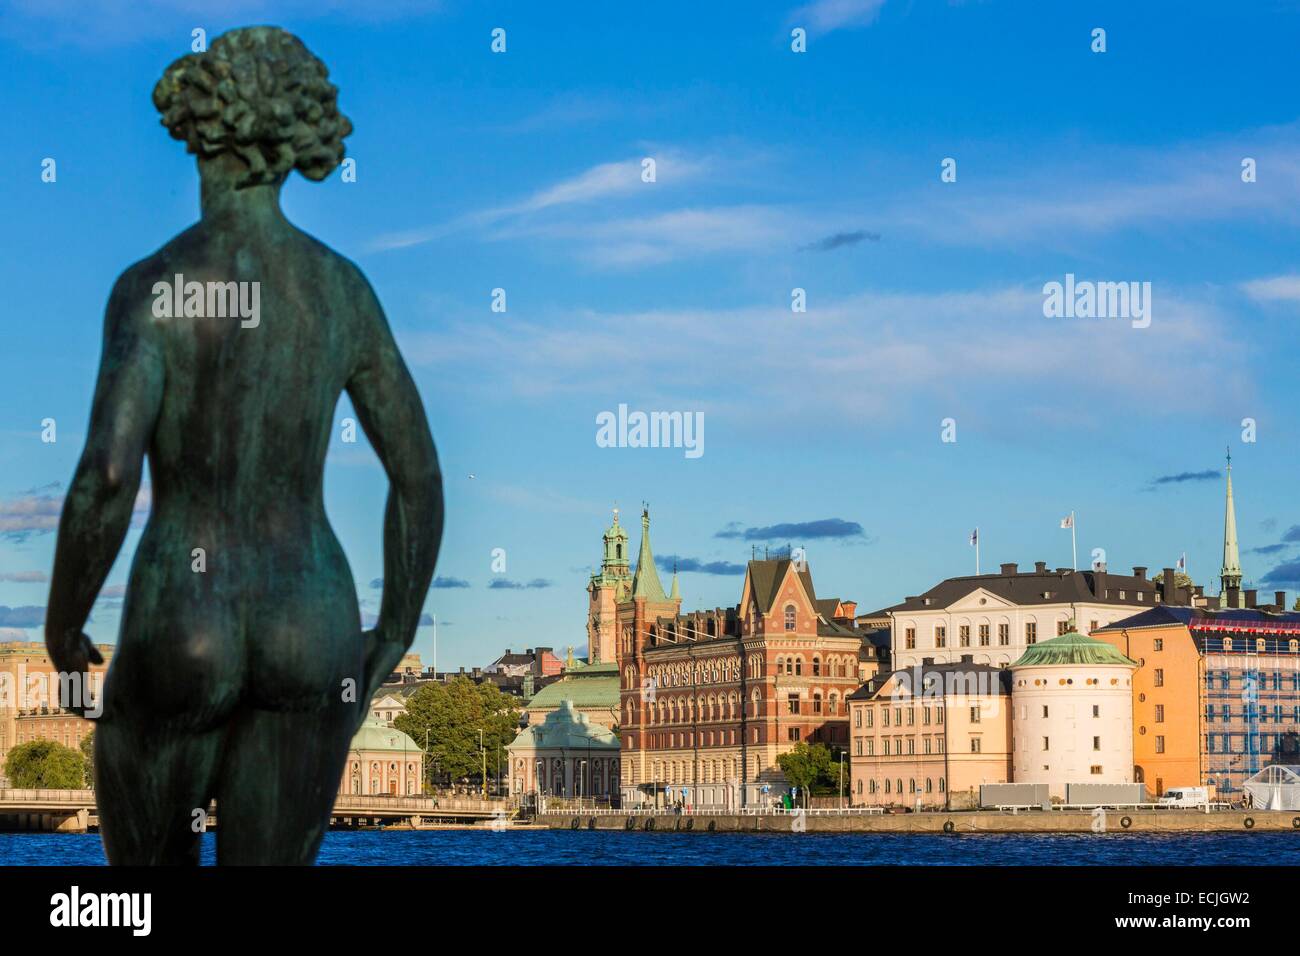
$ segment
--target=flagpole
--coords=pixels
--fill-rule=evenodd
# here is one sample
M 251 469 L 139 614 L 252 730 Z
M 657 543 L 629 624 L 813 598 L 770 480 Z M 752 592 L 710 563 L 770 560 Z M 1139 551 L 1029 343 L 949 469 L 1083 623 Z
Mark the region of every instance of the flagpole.
M 976 530 L 976 541 L 975 545 L 976 557 L 976 576 L 980 576 L 980 564 L 979 549 L 980 545 L 979 536 L 979 530 L 977 526 Z
M 1077 543 L 1076 530 L 1077 522 L 1075 517 L 1075 513 L 1072 509 L 1071 514 L 1072 550 L 1073 569 L 1077 571 Z

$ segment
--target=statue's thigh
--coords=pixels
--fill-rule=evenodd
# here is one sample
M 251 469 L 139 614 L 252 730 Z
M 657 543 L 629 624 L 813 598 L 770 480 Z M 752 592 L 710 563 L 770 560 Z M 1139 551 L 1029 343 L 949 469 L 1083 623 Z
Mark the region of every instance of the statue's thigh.
M 111 865 L 198 864 L 200 838 L 206 827 L 206 814 L 222 743 L 221 729 L 199 731 L 122 721 L 100 722 L 95 729 L 95 764 L 96 794 L 101 836 Z
M 260 864 L 311 865 L 329 823 L 330 814 L 338 794 L 348 748 L 356 722 L 355 706 L 339 706 L 314 711 L 282 712 L 249 709 L 239 712 L 229 728 L 217 797 L 219 826 L 217 836 L 218 863 L 225 865 Z

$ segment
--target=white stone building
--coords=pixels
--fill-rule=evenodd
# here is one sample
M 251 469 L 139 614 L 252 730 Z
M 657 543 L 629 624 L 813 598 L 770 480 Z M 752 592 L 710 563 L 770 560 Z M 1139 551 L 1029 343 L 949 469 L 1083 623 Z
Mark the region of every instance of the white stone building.
M 1092 783 L 1114 784 L 1134 782 L 1132 715 L 1133 672 L 1138 665 L 1108 643 L 1070 631 L 1064 635 L 1032 646 L 1011 666 L 1013 779 L 1017 783 L 1047 783 L 1051 797 L 1065 800 L 1067 784 Z

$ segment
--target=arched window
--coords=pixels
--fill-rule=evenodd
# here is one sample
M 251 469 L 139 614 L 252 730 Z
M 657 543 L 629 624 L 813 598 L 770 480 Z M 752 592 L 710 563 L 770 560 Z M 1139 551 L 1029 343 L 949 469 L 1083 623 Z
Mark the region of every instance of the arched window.
M 1233 651 L 1233 642 L 1231 638 L 1224 638 L 1222 644 L 1222 651 Z
M 821 660 L 819 656 L 814 656 L 812 660 L 812 676 L 821 676 Z
M 797 677 L 802 674 L 802 664 L 803 662 L 801 657 L 795 658 L 795 668 L 794 673 Z
M 791 604 L 786 606 L 784 610 L 784 629 L 787 631 L 794 631 L 796 627 L 796 611 L 795 606 Z
M 621 543 L 616 545 L 616 559 L 622 559 L 623 556 L 622 551 L 622 547 Z

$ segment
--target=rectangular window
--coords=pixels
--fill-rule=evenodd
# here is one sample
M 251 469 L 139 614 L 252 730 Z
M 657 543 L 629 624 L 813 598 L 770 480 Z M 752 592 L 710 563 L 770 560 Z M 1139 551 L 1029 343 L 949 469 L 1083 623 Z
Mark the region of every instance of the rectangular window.
M 931 725 L 931 710 L 929 706 L 923 708 L 922 718 L 923 716 L 923 725 Z
M 1046 719 L 1049 715 L 1049 710 L 1048 705 L 1042 705 L 1042 717 Z
M 1044 736 L 1042 739 L 1042 747 L 1043 751 L 1048 751 L 1050 748 L 1050 742 L 1048 737 Z
M 1062 621 L 1057 623 L 1057 635 L 1062 636 L 1068 632 L 1069 628 L 1069 621 Z
M 796 742 L 800 740 L 800 729 L 796 727 L 792 727 L 788 729 L 788 739 Z
M 1099 705 L 1092 705 L 1092 717 L 1096 718 L 1100 717 L 1100 709 Z
M 1165 751 L 1165 737 L 1162 735 L 1157 735 L 1155 739 L 1155 752 L 1162 755 Z
M 863 742 L 862 738 L 855 738 L 855 750 L 854 752 L 855 756 L 863 756 Z
M 891 715 L 890 707 L 886 706 L 882 706 L 881 710 L 882 712 L 882 727 L 889 727 L 891 723 L 890 719 Z
M 865 709 L 866 717 L 865 726 L 868 728 L 872 728 L 874 724 L 874 707 L 869 706 Z
M 1103 772 L 1103 767 L 1100 765 L 1092 765 L 1090 768 L 1090 773 L 1093 775 L 1101 775 Z
M 932 741 L 930 737 L 924 738 L 923 747 L 925 754 L 932 754 Z
M 854 712 L 855 716 L 854 721 L 855 728 L 861 729 L 862 725 L 862 708 L 854 708 Z
M 1155 723 L 1164 723 L 1164 704 L 1155 704 Z
M 980 646 L 985 647 L 989 646 L 990 642 L 990 626 L 987 624 L 981 624 L 979 627 L 979 642 Z
M 915 708 L 910 706 L 907 710 L 907 725 L 911 726 L 915 725 Z
M 789 694 L 787 698 L 788 706 L 788 714 L 797 715 L 800 713 L 800 702 L 798 694 Z
M 1009 645 L 1009 623 L 1000 623 L 998 626 L 999 646 L 1005 646 Z
M 981 739 L 977 737 L 972 737 L 970 741 L 970 753 L 981 753 Z
M 1089 634 L 1099 629 L 1098 628 L 1099 624 L 1098 620 L 1094 619 L 1090 621 Z
M 939 724 L 943 724 L 945 720 L 945 709 L 942 707 L 936 707 L 936 722 Z
M 959 643 L 961 647 L 970 647 L 970 625 L 959 625 Z
M 970 723 L 980 723 L 981 710 L 979 705 L 974 705 L 970 707 Z
M 909 627 L 905 629 L 905 645 L 906 649 L 915 649 L 916 643 L 916 631 L 915 627 Z
M 894 722 L 896 726 L 902 726 L 903 724 L 902 707 L 894 707 Z
M 915 754 L 915 738 L 907 738 L 907 752 L 910 756 Z
M 866 756 L 874 756 L 874 739 L 868 738 L 866 741 Z
M 1093 751 L 1100 751 L 1101 747 L 1101 740 L 1099 736 L 1093 736 Z
M 1162 668 L 1156 668 L 1154 671 L 1154 687 L 1164 687 L 1164 672 Z
M 935 648 L 946 648 L 946 627 L 942 625 L 936 625 L 934 629 Z
M 1153 651 L 1158 652 L 1163 651 L 1163 638 L 1153 638 Z
M 1027 622 L 1025 625 L 1025 636 L 1026 644 L 1036 644 L 1037 628 L 1036 622 Z

